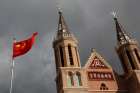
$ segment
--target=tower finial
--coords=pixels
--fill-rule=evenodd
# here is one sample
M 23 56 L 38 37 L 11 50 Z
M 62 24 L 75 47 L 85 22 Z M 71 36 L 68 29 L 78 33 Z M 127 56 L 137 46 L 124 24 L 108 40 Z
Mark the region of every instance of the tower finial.
M 91 48 L 91 52 L 96 52 L 96 49 L 95 48 Z
M 60 14 L 62 14 L 62 8 L 58 7 L 57 7 L 59 15 Z
M 61 12 L 62 12 L 62 8 L 58 7 L 58 11 Z
M 111 11 L 111 15 L 115 18 L 117 18 L 117 14 L 114 10 L 112 13 Z
M 57 0 L 59 1 L 56 1 L 56 7 L 58 11 L 59 14 L 62 13 L 62 7 L 61 0 Z

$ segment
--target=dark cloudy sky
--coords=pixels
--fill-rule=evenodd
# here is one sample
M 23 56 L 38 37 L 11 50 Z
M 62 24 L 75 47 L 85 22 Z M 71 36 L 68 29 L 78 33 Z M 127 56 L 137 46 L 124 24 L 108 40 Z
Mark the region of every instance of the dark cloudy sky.
M 15 73 L 14 89 L 13 93 L 56 93 L 55 80 L 54 82 L 55 76 L 55 66 L 52 44 L 53 39 L 57 30 L 58 16 L 57 9 L 58 3 L 62 7 L 64 15 L 68 25 L 71 32 L 75 34 L 75 35 L 79 41 L 80 52 L 81 60 L 82 65 L 84 65 L 87 59 L 90 54 L 91 48 L 95 48 L 113 67 L 117 72 L 121 72 L 119 60 L 114 49 L 116 42 L 116 36 L 114 23 L 110 14 L 110 12 L 114 10 L 117 11 L 118 16 L 120 21 L 124 26 L 127 32 L 129 33 L 140 42 L 140 15 L 139 11 L 140 7 L 140 0 L 0 0 L 0 93 L 8 93 L 10 85 L 10 64 L 12 52 L 12 39 L 14 36 L 18 40 L 22 40 L 30 36 L 34 32 L 38 30 L 39 34 L 37 38 L 36 43 L 31 51 L 27 54 L 21 57 L 19 57 L 15 60 L 16 64 Z

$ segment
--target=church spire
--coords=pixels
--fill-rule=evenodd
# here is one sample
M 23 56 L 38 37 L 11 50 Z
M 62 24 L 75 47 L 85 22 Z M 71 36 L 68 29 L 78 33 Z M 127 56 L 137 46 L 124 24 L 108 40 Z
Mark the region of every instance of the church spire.
M 138 43 L 136 40 L 128 36 L 127 34 L 121 25 L 118 21 L 116 15 L 116 13 L 112 13 L 114 16 L 114 22 L 115 20 L 117 34 L 118 44 L 116 48 L 116 50 L 120 59 L 125 73 L 124 74 L 126 78 L 128 78 L 132 75 L 132 71 L 136 70 L 140 70 L 140 53 Z
M 67 39 L 71 39 L 77 42 L 77 41 L 73 34 L 70 32 L 66 23 L 61 9 L 58 9 L 59 18 L 58 25 L 58 30 L 55 38 L 54 39 L 54 40 Z
M 123 44 L 128 42 L 132 39 L 130 37 L 125 31 L 121 24 L 119 23 L 115 12 L 113 12 L 112 15 L 114 16 L 114 20 L 116 25 L 117 39 L 119 44 Z
M 59 12 L 59 19 L 58 28 L 58 32 L 68 32 L 68 28 L 62 13 L 62 10 L 59 9 L 58 14 Z

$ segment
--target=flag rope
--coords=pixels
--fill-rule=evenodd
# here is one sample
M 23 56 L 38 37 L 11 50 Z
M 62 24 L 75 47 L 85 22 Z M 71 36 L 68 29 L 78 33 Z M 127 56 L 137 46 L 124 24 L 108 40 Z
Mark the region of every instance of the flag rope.
M 13 87 L 14 74 L 14 65 L 15 67 L 14 59 L 12 59 L 11 67 L 10 71 L 11 69 L 11 75 L 10 88 L 10 93 L 12 93 Z

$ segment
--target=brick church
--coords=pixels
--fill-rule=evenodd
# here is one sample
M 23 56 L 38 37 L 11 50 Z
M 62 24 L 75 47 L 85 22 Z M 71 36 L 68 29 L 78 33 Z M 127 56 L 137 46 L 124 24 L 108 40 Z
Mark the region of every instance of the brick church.
M 82 68 L 81 66 L 80 59 L 78 49 L 78 42 L 76 38 L 74 36 L 68 29 L 68 27 L 64 19 L 64 17 L 61 11 L 59 11 L 59 17 L 58 30 L 55 38 L 53 42 L 53 46 L 54 50 L 56 67 L 56 74 L 57 74 L 56 78 L 57 92 L 60 93 L 140 93 L 140 50 L 138 42 L 127 34 L 119 22 L 117 17 L 114 17 L 114 21 L 116 26 L 117 40 L 116 52 L 118 55 L 120 59 L 124 72 L 124 74 L 122 75 L 117 74 L 105 59 L 94 49 L 92 51 L 86 63 Z

